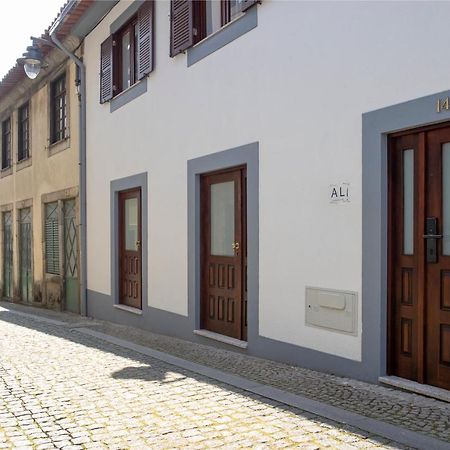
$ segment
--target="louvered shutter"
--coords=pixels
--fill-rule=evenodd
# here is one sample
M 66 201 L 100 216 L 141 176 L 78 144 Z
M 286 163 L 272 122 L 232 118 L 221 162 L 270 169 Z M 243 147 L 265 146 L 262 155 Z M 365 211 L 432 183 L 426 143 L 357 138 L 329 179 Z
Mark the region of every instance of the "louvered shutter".
M 262 1 L 260 0 L 242 0 L 241 9 L 243 12 L 247 10 L 251 7 L 255 5 L 256 3 L 260 3 Z
M 104 103 L 109 100 L 113 97 L 113 37 L 109 36 L 101 45 L 101 53 L 100 76 L 100 103 Z
M 153 70 L 153 0 L 146 0 L 138 11 L 138 26 L 137 49 L 137 72 L 139 81 Z
M 171 0 L 171 12 L 170 19 L 171 23 L 170 44 L 170 56 L 172 57 L 180 53 L 193 45 L 194 40 L 193 19 L 193 0 Z
M 50 203 L 46 205 L 45 234 L 45 251 L 46 271 L 47 273 L 59 275 L 60 274 L 59 261 L 59 247 L 58 212 L 57 208 L 59 203 L 55 202 L 56 203 Z

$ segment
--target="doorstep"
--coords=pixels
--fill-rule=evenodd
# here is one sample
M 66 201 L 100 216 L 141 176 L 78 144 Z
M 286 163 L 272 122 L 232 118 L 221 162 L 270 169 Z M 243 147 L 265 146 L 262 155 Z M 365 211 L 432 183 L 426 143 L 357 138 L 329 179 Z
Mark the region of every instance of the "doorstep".
M 414 381 L 402 378 L 395 376 L 383 376 L 378 379 L 381 384 L 386 385 L 400 389 L 405 391 L 412 392 L 446 402 L 450 403 L 450 391 L 441 388 L 419 383 Z
M 238 339 L 227 336 L 207 330 L 203 329 L 195 330 L 194 329 L 193 333 L 200 336 L 221 342 L 227 344 L 244 349 L 246 349 L 248 345 L 247 341 L 243 341 Z

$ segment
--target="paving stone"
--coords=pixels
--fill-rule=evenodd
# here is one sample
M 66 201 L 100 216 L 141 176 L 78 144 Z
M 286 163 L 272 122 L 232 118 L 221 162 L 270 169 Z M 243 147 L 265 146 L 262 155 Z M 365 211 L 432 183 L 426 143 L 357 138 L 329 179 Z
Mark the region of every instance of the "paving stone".
M 0 365 L 0 448 L 10 448 L 17 444 L 32 446 L 36 449 L 56 448 L 69 449 L 94 448 L 169 449 L 249 448 L 260 449 L 285 448 L 360 448 L 369 447 L 400 448 L 396 443 L 279 403 L 221 383 L 86 335 L 70 328 L 71 318 L 67 320 L 68 326 L 59 326 L 8 313 L 1 313 L 2 347 Z M 340 392 L 341 401 L 362 404 L 361 400 L 371 400 L 366 409 L 384 414 L 389 396 L 391 415 L 406 414 L 411 427 L 427 428 L 432 419 L 434 435 L 447 436 L 447 415 L 433 403 L 422 402 L 421 398 L 413 405 L 400 399 L 400 409 L 394 410 L 391 402 L 397 402 L 397 397 L 363 384 L 343 384 L 342 379 L 233 353 L 146 333 L 140 339 L 145 345 L 205 364 L 210 356 L 212 366 L 241 375 L 255 363 L 248 377 L 296 392 L 303 389 L 302 382 L 312 391 L 329 400 L 337 397 L 333 390 Z M 133 330 L 125 337 L 126 327 L 115 329 L 119 337 L 137 340 L 138 334 Z M 100 323 L 100 329 L 112 333 L 112 325 Z M 77 317 L 77 323 L 86 320 Z

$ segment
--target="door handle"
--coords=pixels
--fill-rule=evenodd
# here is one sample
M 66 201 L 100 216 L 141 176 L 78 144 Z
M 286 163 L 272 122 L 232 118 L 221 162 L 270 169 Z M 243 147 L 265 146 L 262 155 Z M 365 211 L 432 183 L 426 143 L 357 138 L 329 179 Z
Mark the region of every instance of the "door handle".
M 426 263 L 438 263 L 438 256 L 437 254 L 438 250 L 437 243 L 437 239 L 441 239 L 443 236 L 440 234 L 438 234 L 438 221 L 437 217 L 426 217 L 425 229 L 427 234 L 423 235 L 423 238 L 426 239 Z
M 239 250 L 240 246 L 239 242 L 236 242 L 232 244 L 232 248 L 237 251 Z

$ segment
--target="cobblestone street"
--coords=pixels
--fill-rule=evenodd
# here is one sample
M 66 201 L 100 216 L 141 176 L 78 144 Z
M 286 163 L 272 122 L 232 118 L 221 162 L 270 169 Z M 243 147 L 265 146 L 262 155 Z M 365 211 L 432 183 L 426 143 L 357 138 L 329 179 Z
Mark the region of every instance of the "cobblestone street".
M 167 364 L 163 362 L 82 334 L 74 327 L 52 325 L 2 311 L 0 325 L 0 448 L 40 449 L 53 448 L 131 448 L 135 449 L 184 448 L 332 448 L 341 449 L 364 448 L 406 448 L 390 441 L 353 428 L 332 422 L 302 411 L 229 386 Z

